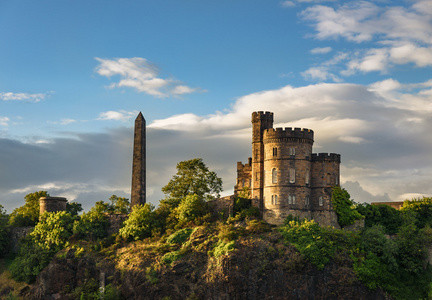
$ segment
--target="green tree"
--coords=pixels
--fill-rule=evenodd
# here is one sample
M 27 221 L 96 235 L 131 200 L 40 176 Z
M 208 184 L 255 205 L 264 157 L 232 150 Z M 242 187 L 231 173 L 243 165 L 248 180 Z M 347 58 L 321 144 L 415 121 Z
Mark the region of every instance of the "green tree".
M 222 181 L 215 172 L 209 170 L 201 158 L 197 158 L 180 162 L 177 165 L 177 172 L 162 190 L 167 196 L 165 203 L 174 207 L 178 205 L 182 199 L 189 195 L 196 195 L 201 198 L 207 200 L 207 201 L 219 196 L 219 194 L 222 190 Z
M 69 238 L 72 234 L 73 225 L 75 218 L 70 214 L 65 211 L 61 211 L 59 212 L 47 212 L 41 215 L 40 220 L 33 230 L 30 234 L 35 243 L 39 246 L 56 252 L 62 249 L 67 243 Z
M 333 206 L 338 218 L 339 225 L 343 227 L 349 225 L 353 224 L 357 220 L 363 217 L 356 209 L 353 202 L 350 198 L 349 193 L 344 189 L 338 186 L 332 189 L 332 198 L 331 198 Z
M 39 203 L 39 199 L 42 197 L 47 197 L 50 195 L 45 191 L 40 191 L 32 193 L 25 196 L 25 204 L 20 207 L 15 209 L 10 215 L 10 224 L 17 227 L 22 226 L 35 226 L 39 219 L 39 210 L 40 212 Z
M 365 228 L 371 227 L 377 225 L 383 225 L 386 234 L 396 234 L 403 221 L 402 217 L 401 212 L 387 205 L 373 205 L 367 203 L 359 204 L 356 208 L 365 218 Z
M 157 225 L 156 216 L 154 211 L 154 207 L 150 204 L 147 203 L 143 205 L 135 205 L 132 209 L 127 220 L 125 220 L 123 227 L 119 231 L 119 235 L 123 238 L 127 240 L 138 240 L 146 238 L 151 236 L 153 229 L 155 229 Z
M 0 258 L 4 256 L 6 253 L 8 249 L 9 245 L 9 232 L 8 221 L 8 217 L 4 208 L 1 204 L 0 207 Z
M 66 212 L 70 213 L 73 216 L 77 216 L 83 209 L 81 204 L 76 202 L 67 202 L 66 207 Z
M 107 236 L 108 232 L 109 222 L 107 214 L 96 209 L 92 208 L 89 212 L 83 214 L 79 219 L 74 221 L 73 227 L 73 231 L 74 235 L 76 235 L 80 238 L 90 240 L 96 240 L 101 239 Z
M 404 214 L 412 214 L 416 219 L 416 224 L 419 228 L 423 228 L 427 225 L 432 225 L 432 197 L 424 197 L 422 198 L 416 198 L 409 200 L 404 201 L 401 211 Z
M 131 208 L 129 199 L 123 197 L 119 197 L 115 195 L 113 195 L 108 199 L 111 201 L 110 208 L 112 211 L 112 213 L 123 214 L 128 214 L 131 212 Z

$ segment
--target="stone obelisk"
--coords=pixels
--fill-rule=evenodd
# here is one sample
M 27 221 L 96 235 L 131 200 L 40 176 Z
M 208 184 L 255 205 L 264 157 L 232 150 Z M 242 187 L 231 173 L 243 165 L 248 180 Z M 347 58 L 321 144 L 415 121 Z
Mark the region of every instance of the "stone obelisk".
M 140 112 L 135 120 L 134 139 L 133 157 L 132 176 L 131 201 L 131 205 L 132 207 L 139 204 L 146 204 L 146 122 L 141 112 Z

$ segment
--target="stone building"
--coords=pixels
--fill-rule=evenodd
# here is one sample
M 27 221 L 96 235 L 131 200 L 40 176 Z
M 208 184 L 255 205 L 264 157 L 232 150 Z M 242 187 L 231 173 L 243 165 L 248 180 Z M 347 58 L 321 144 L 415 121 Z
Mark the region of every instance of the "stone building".
M 314 133 L 311 129 L 289 128 L 273 128 L 273 113 L 260 111 L 252 113 L 252 156 L 246 164 L 237 163 L 237 183 L 235 187 L 235 196 L 245 188 L 249 189 L 253 205 L 259 208 L 264 220 L 272 224 L 282 224 L 288 215 L 316 220 L 319 224 L 337 226 L 337 218 L 331 203 L 331 188 L 339 185 L 340 168 L 340 155 L 333 153 L 312 153 Z
M 63 197 L 40 197 L 39 200 L 40 215 L 41 215 L 46 212 L 54 212 L 65 211 L 66 209 L 67 203 L 67 199 Z

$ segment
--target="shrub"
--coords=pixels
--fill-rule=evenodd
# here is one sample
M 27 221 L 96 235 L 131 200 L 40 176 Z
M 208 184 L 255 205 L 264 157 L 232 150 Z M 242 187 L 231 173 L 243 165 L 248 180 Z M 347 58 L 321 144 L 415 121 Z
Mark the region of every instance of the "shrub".
M 424 197 L 422 198 L 416 198 L 409 200 L 404 201 L 403 207 L 400 209 L 403 214 L 411 213 L 415 216 L 416 222 L 416 227 L 422 228 L 428 225 L 432 225 L 432 197 Z
M 177 217 L 180 222 L 188 222 L 193 221 L 199 218 L 205 216 L 208 211 L 207 203 L 202 198 L 197 195 L 188 195 L 182 199 L 179 205 L 176 210 Z
M 156 226 L 156 218 L 154 211 L 154 207 L 150 204 L 147 203 L 143 205 L 136 205 L 133 207 L 128 219 L 124 223 L 123 227 L 120 229 L 119 234 L 121 237 L 127 240 L 138 240 L 146 238 L 151 236 L 153 230 Z
M 42 215 L 39 222 L 34 229 L 30 234 L 34 243 L 43 248 L 57 252 L 63 248 L 67 243 L 69 238 L 72 234 L 73 223 L 75 218 L 65 211 L 51 213 L 47 212 Z
M 353 224 L 357 220 L 364 217 L 355 209 L 354 202 L 350 199 L 350 195 L 346 190 L 342 188 L 337 186 L 332 189 L 332 198 L 331 198 L 333 206 L 338 218 L 338 224 L 342 227 Z
M 402 217 L 401 212 L 387 205 L 373 205 L 365 203 L 357 205 L 357 209 L 359 213 L 365 216 L 365 227 L 371 227 L 377 225 L 383 225 L 386 234 L 396 234 L 399 228 L 403 221 Z
M 83 239 L 96 240 L 101 239 L 107 236 L 107 230 L 109 226 L 109 222 L 108 218 L 106 214 L 92 209 L 88 213 L 84 213 L 80 218 L 74 222 L 73 229 L 73 233 L 79 237 Z
M 188 240 L 193 231 L 193 229 L 189 228 L 185 228 L 180 230 L 179 230 L 172 234 L 167 238 L 167 242 L 171 244 L 177 244 L 181 245 L 182 244 Z
M 345 251 L 352 252 L 353 250 L 356 238 L 356 234 L 351 232 L 346 232 L 342 230 L 338 230 L 330 227 L 326 228 L 321 227 L 314 221 L 304 220 L 300 222 L 292 221 L 287 224 L 289 225 L 282 226 L 280 229 L 283 236 L 286 240 L 294 245 L 297 249 L 302 254 L 312 263 L 318 267 L 318 269 L 323 269 L 328 262 L 332 259 L 337 251 Z
M 227 254 L 235 249 L 235 241 L 223 242 L 225 241 L 219 241 L 216 245 L 216 247 L 212 250 L 210 254 L 214 256 L 214 257 L 218 257 Z
M 4 256 L 5 255 L 9 248 L 9 236 L 8 217 L 2 205 L 0 205 L 0 258 Z
M 9 267 L 9 269 L 13 278 L 18 281 L 24 281 L 28 283 L 32 283 L 43 268 L 44 268 L 48 265 L 55 253 L 55 251 L 51 249 L 48 249 L 37 244 L 29 237 L 28 237 L 21 241 L 18 254 Z

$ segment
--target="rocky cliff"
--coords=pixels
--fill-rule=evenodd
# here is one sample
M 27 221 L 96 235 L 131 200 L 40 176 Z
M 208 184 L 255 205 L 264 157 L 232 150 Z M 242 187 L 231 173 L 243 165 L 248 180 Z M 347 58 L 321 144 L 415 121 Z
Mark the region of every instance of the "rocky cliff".
M 319 270 L 305 260 L 294 247 L 286 243 L 277 231 L 257 232 L 237 236 L 234 243 L 224 243 L 220 238 L 220 228 L 201 227 L 195 229 L 189 238 L 182 243 L 173 244 L 161 239 L 146 240 L 123 245 L 115 244 L 101 251 L 96 251 L 78 247 L 68 249 L 58 254 L 50 264 L 38 277 L 36 282 L 25 297 L 36 299 L 74 299 L 97 294 L 101 287 L 110 290 L 110 295 L 104 298 L 121 299 L 386 299 L 382 291 L 370 291 L 358 280 L 352 269 L 352 261 L 344 255 L 338 255 L 323 270 Z

